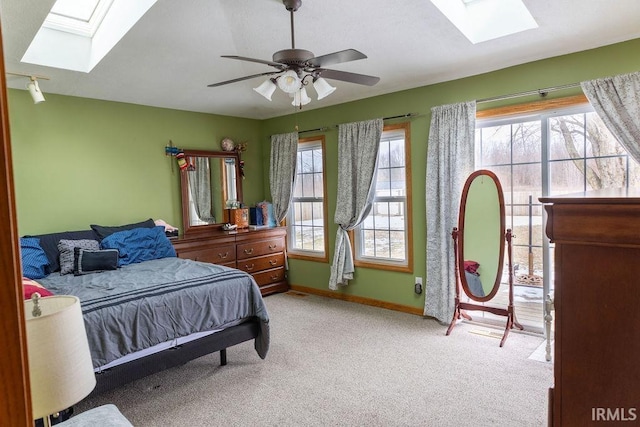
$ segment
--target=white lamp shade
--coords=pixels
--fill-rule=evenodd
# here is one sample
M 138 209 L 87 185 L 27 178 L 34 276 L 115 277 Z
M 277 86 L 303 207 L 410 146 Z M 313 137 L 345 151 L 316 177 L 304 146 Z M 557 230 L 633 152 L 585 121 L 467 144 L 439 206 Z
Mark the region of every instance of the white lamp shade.
M 304 87 L 297 91 L 294 95 L 294 99 L 292 103 L 292 105 L 296 106 L 300 106 L 308 104 L 311 100 L 311 99 L 307 94 L 306 90 Z
M 34 305 L 33 300 L 25 300 L 25 309 L 29 370 L 33 417 L 37 419 L 59 412 L 79 402 L 95 388 L 96 382 L 79 299 L 75 296 L 57 295 L 38 299 L 42 314 L 35 318 L 32 312 Z
M 275 90 L 276 90 L 276 86 L 272 80 L 273 79 L 268 79 L 265 81 L 259 86 L 252 89 L 255 91 L 270 101 L 271 101 L 271 97 Z
M 301 81 L 296 72 L 292 70 L 288 70 L 278 77 L 277 82 L 279 88 L 283 91 L 287 93 L 293 93 L 299 90 L 301 86 Z
M 334 92 L 336 88 L 332 86 L 323 78 L 319 78 L 313 81 L 313 85 L 318 95 L 318 100 L 322 99 Z
M 37 104 L 45 101 L 45 98 L 41 91 L 37 80 L 33 80 L 26 86 L 29 91 L 35 104 Z

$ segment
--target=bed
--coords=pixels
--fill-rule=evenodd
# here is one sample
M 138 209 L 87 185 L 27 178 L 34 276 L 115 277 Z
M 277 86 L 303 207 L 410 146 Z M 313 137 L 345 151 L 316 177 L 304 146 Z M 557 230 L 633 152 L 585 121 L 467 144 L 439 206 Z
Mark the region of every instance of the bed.
M 76 295 L 81 302 L 97 383 L 94 393 L 99 393 L 164 369 L 179 365 L 212 352 L 220 352 L 220 363 L 226 365 L 226 348 L 254 339 L 254 347 L 259 357 L 265 359 L 269 348 L 269 318 L 259 288 L 250 274 L 233 268 L 185 259 L 177 258 L 162 228 L 147 223 L 145 227 L 119 228 L 103 235 L 97 229 L 24 237 L 20 244 L 37 241 L 49 265 L 44 267 L 44 277 L 38 277 L 37 282 L 52 293 Z M 23 247 L 23 275 L 28 271 L 29 263 L 24 256 L 30 252 Z M 140 257 L 136 250 L 141 246 L 149 252 Z M 119 265 L 113 266 L 115 252 Z M 74 265 L 69 273 L 69 261 Z M 96 240 L 100 249 L 94 249 Z M 74 253 L 71 262 L 69 252 Z M 108 255 L 111 265 L 105 261 Z

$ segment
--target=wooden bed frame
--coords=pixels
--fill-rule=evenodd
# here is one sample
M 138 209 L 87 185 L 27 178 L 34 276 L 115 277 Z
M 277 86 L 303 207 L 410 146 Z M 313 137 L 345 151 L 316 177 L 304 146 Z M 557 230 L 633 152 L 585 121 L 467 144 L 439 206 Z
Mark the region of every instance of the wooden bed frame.
M 128 383 L 164 370 L 183 365 L 192 360 L 214 352 L 220 351 L 220 364 L 223 366 L 227 364 L 226 349 L 237 344 L 254 339 L 259 335 L 259 322 L 257 318 L 189 342 L 110 368 L 96 374 L 97 385 L 90 395 L 90 397 L 121 386 Z

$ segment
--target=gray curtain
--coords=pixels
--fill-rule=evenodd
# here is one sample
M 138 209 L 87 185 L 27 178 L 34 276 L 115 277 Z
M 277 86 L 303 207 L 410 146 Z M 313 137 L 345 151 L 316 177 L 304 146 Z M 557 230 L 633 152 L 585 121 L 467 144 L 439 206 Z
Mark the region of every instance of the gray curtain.
M 211 176 L 209 158 L 205 157 L 192 157 L 191 159 L 194 169 L 187 172 L 189 175 L 189 183 L 191 194 L 196 212 L 200 220 L 209 223 L 216 223 L 213 213 L 211 186 Z
M 640 162 L 640 72 L 581 82 L 582 89 L 598 115 L 603 121 L 607 127 L 636 162 Z
M 282 220 L 286 217 L 289 207 L 295 182 L 298 141 L 298 132 L 293 132 L 285 134 L 272 135 L 271 140 L 270 171 L 270 185 L 274 216 L 276 220 L 276 224 L 280 224 Z
M 426 265 L 426 283 L 424 315 L 434 317 L 444 324 L 451 321 L 453 314 L 456 281 L 455 277 L 453 245 L 451 234 L 453 227 L 457 226 L 460 199 L 463 185 L 467 177 L 474 169 L 475 118 L 476 106 L 474 101 L 465 103 L 440 106 L 432 108 L 432 117 L 430 127 L 427 154 L 426 187 L 426 222 L 427 226 Z
M 339 226 L 336 237 L 336 241 L 333 261 L 329 283 L 329 288 L 333 290 L 338 289 L 338 285 L 348 285 L 348 280 L 353 279 L 354 268 L 350 240 L 347 231 L 351 230 L 363 221 L 371 209 L 373 197 L 373 191 L 379 145 L 383 127 L 383 119 L 339 125 L 338 144 L 338 186 L 336 208 L 334 220 Z

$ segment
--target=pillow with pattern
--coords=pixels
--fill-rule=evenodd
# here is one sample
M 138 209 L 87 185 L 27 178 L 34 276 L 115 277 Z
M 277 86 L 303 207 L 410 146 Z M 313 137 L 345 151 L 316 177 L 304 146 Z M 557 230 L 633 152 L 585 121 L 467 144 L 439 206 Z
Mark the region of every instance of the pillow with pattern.
M 117 249 L 95 250 L 89 250 L 76 247 L 74 250 L 74 268 L 73 272 L 75 276 L 93 273 L 97 273 L 109 270 L 115 270 L 118 266 L 119 253 Z
M 22 237 L 20 240 L 20 245 L 22 268 L 22 275 L 31 279 L 38 279 L 43 278 L 48 274 L 49 266 L 49 261 L 44 251 L 40 245 L 38 238 L 30 238 Z
M 67 240 L 63 239 L 58 242 L 60 273 L 61 275 L 73 273 L 74 269 L 74 248 L 79 248 L 89 250 L 99 250 L 100 246 L 98 240 L 89 240 L 85 239 L 77 240 Z

